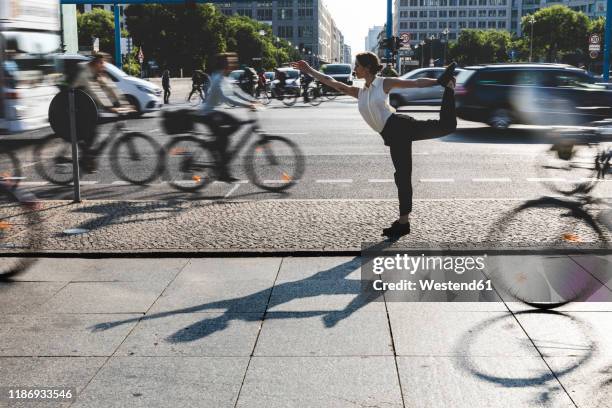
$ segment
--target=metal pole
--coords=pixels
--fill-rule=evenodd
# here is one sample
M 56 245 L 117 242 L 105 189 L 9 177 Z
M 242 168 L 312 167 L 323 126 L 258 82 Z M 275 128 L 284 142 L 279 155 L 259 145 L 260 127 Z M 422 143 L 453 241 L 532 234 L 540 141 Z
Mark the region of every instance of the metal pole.
M 69 111 L 70 133 L 72 148 L 73 173 L 74 193 L 74 203 L 81 203 L 80 184 L 80 175 L 78 151 L 78 147 L 76 129 L 76 121 L 75 100 L 74 98 L 75 92 L 74 88 L 70 88 L 68 98 Z
M 607 5 L 605 27 L 604 54 L 603 76 L 605 83 L 609 81 L 610 54 L 610 43 L 612 35 L 612 0 L 607 0 Z
M 531 32 L 530 47 L 530 51 L 529 62 L 532 62 L 533 41 L 533 33 L 534 21 L 533 15 L 530 20 L 531 24 Z
M 387 0 L 387 15 L 386 34 L 386 38 L 390 39 L 392 36 L 393 21 L 392 12 L 392 0 Z M 388 61 L 391 56 L 391 52 L 388 48 L 385 53 L 385 57 L 386 57 Z
M 120 17 L 119 6 L 116 2 L 114 5 L 114 13 L 115 35 L 115 65 L 120 69 L 122 68 L 121 47 L 121 36 Z

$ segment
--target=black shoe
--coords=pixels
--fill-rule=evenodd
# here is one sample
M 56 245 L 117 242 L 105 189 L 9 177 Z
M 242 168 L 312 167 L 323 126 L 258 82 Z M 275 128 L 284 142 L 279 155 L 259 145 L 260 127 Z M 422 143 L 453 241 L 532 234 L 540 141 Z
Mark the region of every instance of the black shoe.
M 240 180 L 234 177 L 229 174 L 222 174 L 216 179 L 219 181 L 230 183 L 233 183 L 238 181 Z
M 454 72 L 457 66 L 456 62 L 451 62 L 446 68 L 442 75 L 437 79 L 437 83 L 445 88 L 449 82 L 454 78 Z
M 406 235 L 410 233 L 410 222 L 403 224 L 396 221 L 389 227 L 384 229 L 382 235 L 391 238 L 398 238 L 402 236 Z

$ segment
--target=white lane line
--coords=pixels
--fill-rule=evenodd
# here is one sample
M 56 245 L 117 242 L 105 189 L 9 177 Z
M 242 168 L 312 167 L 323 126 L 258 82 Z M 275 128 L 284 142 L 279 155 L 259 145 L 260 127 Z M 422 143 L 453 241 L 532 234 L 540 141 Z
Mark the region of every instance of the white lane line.
M 263 183 L 266 184 L 286 184 L 292 181 L 282 180 L 263 180 Z M 297 179 L 292 182 L 294 183 L 298 183 Z
M 354 181 L 351 179 L 319 179 L 321 180 L 316 180 L 316 183 L 351 183 Z
M 232 182 L 232 184 L 247 184 L 250 182 L 247 180 L 239 180 Z M 220 183 L 227 184 L 227 183 L 223 181 L 215 180 L 214 183 Z
M 577 181 L 584 182 L 611 182 L 612 180 L 612 179 L 607 179 L 589 178 L 581 178 L 581 179 Z
M 240 184 L 237 184 L 233 186 L 231 190 L 223 197 L 226 198 L 227 198 L 233 193 L 240 187 Z
M 437 183 L 452 182 L 456 181 L 452 178 L 431 178 L 427 179 L 420 179 L 420 182 L 428 182 Z
M 475 182 L 511 182 L 511 179 L 509 178 L 473 178 L 472 181 Z
M 530 182 L 564 182 L 567 180 L 564 178 L 527 178 L 526 180 Z
M 373 183 L 392 183 L 395 181 L 392 179 L 369 179 L 368 182 Z
M 122 180 L 112 181 L 111 185 L 118 185 L 122 186 L 126 185 L 130 185 L 131 183 Z
M 80 181 L 80 185 L 93 185 L 98 183 L 98 181 Z
M 23 181 L 25 182 L 20 182 L 19 185 L 24 186 L 40 186 L 47 185 L 50 183 L 41 181 L 40 182 L 32 181 Z

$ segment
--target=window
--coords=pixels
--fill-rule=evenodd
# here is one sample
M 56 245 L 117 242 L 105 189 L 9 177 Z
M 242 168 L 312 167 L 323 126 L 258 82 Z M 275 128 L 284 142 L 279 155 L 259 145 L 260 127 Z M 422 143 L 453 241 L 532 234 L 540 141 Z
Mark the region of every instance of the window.
M 476 28 L 477 24 L 475 21 L 469 21 L 468 23 L 468 27 L 471 28 Z
M 488 12 L 488 16 L 491 17 L 496 17 L 497 15 L 497 11 L 495 10 L 489 10 Z
M 466 10 L 459 10 L 459 15 L 460 19 L 462 16 L 463 18 L 467 16 L 467 14 Z
M 238 9 L 237 8 L 236 13 L 241 16 L 245 16 L 251 18 L 252 18 L 252 9 Z
M 431 29 L 437 29 L 437 22 L 432 22 L 430 21 L 428 26 L 430 30 Z
M 484 21 L 479 21 L 478 24 L 478 28 L 486 28 L 486 22 Z
M 303 38 L 312 38 L 313 34 L 313 27 L 311 26 L 299 26 L 298 29 L 298 37 Z
M 478 16 L 481 17 L 486 17 L 487 14 L 487 10 L 478 10 Z
M 451 40 L 456 40 L 457 38 L 457 37 L 456 33 L 452 32 L 454 33 L 449 33 L 448 37 L 450 41 Z
M 230 9 L 222 9 L 221 11 L 224 15 L 229 16 L 233 15 L 232 14 L 232 10 Z
M 457 0 L 449 0 L 449 6 L 453 7 L 456 6 L 457 6 Z
M 409 28 L 412 29 L 417 29 L 417 22 L 409 22 Z
M 426 36 L 426 33 L 419 33 L 418 36 L 418 40 L 424 40 Z
M 429 11 L 429 18 L 436 18 L 437 16 L 437 11 Z
M 303 7 L 301 8 L 308 7 L 312 7 L 313 5 L 313 1 L 311 0 L 298 0 L 298 7 Z
M 488 21 L 488 28 L 496 28 L 496 22 L 494 21 Z
M 487 2 L 487 0 L 478 0 L 478 5 L 481 6 L 486 6 Z
M 417 7 L 418 5 L 418 0 L 410 0 L 410 6 L 413 7 Z
M 446 18 L 447 16 L 447 12 L 446 10 L 443 10 L 439 11 L 439 17 L 442 18 Z
M 459 21 L 458 26 L 461 29 L 463 29 L 467 27 L 467 22 L 465 21 Z
M 477 0 L 469 0 L 469 6 L 473 6 L 477 5 Z
M 526 80 L 535 84 L 538 76 L 536 71 L 523 71 L 517 74 L 517 72 L 510 71 L 494 70 L 489 71 L 483 70 L 477 78 L 477 83 L 484 85 L 513 85 L 520 75 L 524 75 Z
M 498 17 L 506 17 L 506 10 L 498 10 Z
M 400 3 L 400 7 L 407 7 L 408 5 L 408 0 L 401 0 Z
M 278 26 L 278 36 L 284 38 L 293 38 L 293 26 Z
M 259 20 L 263 20 L 267 21 L 272 20 L 272 10 L 271 8 L 269 9 L 258 9 L 257 12 L 257 19 Z
M 410 11 L 410 18 L 417 18 L 418 14 L 418 12 L 416 11 Z
M 399 28 L 403 30 L 408 28 L 407 22 L 400 22 L 399 26 L 401 27 Z
M 569 72 L 555 72 L 554 81 L 554 86 L 559 87 L 569 87 L 573 88 L 578 87 L 584 87 L 589 84 L 593 84 L 594 80 L 587 75 Z M 592 86 L 588 87 L 592 89 Z
M 407 18 L 408 16 L 408 11 L 400 11 L 400 18 Z
M 419 13 L 419 17 L 424 18 L 428 17 L 427 16 L 427 12 L 425 11 L 420 11 Z
M 468 11 L 469 13 L 469 17 L 476 17 L 477 15 L 477 11 L 475 10 L 470 10 Z
M 293 7 L 293 0 L 277 0 L 277 7 L 282 8 L 289 8 Z
M 282 9 L 278 9 L 278 13 L 277 13 L 279 21 L 280 20 L 292 20 L 293 18 L 293 11 L 292 9 L 288 9 L 284 8 Z
M 313 16 L 313 10 L 312 8 L 308 8 L 304 9 L 305 8 L 301 8 L 299 9 L 298 10 L 298 17 L 301 21 L 302 20 L 314 17 Z
M 76 7 L 78 12 L 80 13 L 84 13 L 85 11 L 85 9 L 84 4 L 77 4 Z
M 448 23 L 448 28 L 451 29 L 456 29 L 457 25 L 457 23 L 453 21 L 452 21 Z
M 441 22 L 439 22 L 439 28 L 442 29 L 446 28 L 447 26 L 447 22 L 443 21 Z
M 459 0 L 459 6 L 466 6 L 467 4 L 467 0 Z
M 419 29 L 427 29 L 427 22 L 419 22 Z
M 505 29 L 506 27 L 506 22 L 504 21 L 498 21 L 497 24 L 497 28 L 501 29 Z
M 442 7 L 446 7 L 448 4 L 448 0 L 439 0 L 439 6 Z
M 451 18 L 455 18 L 457 15 L 457 11 L 455 10 L 451 10 L 448 12 L 448 16 Z

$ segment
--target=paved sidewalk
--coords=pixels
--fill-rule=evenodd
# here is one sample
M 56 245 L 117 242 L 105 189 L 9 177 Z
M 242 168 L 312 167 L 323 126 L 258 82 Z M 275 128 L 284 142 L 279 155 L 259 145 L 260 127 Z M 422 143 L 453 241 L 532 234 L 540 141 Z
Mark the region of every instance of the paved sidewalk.
M 0 285 L 0 386 L 40 387 L 65 386 L 77 388 L 75 407 L 256 407 L 468 407 L 607 407 L 612 399 L 612 303 L 574 303 L 555 313 L 532 313 L 521 304 L 497 302 L 481 303 L 407 303 L 364 300 L 360 295 L 360 258 L 354 257 L 268 258 L 122 259 L 44 259 L 12 283 Z M 557 262 L 572 262 L 589 271 L 592 265 L 582 257 L 558 257 Z M 610 269 L 611 256 L 595 258 Z M 11 406 L 40 406 L 32 403 Z
M 273 200 L 251 201 L 170 201 L 85 201 L 77 205 L 67 201 L 45 201 L 41 213 L 43 218 L 41 246 L 37 250 L 53 252 L 111 253 L 136 252 L 212 252 L 233 253 L 240 252 L 293 254 L 297 251 L 342 252 L 346 253 L 360 251 L 363 242 L 379 242 L 381 230 L 396 218 L 396 200 Z M 501 248 L 547 248 L 550 241 L 571 232 L 570 247 L 593 243 L 608 248 L 612 238 L 608 229 L 603 228 L 603 235 L 599 237 L 587 226 L 563 216 L 568 210 L 547 207 L 524 212 L 514 220 L 502 220 L 502 216 L 523 202 L 519 200 L 459 200 L 416 200 L 413 214 L 412 233 L 398 241 L 397 246 L 415 248 L 423 247 L 462 248 L 495 246 Z M 67 236 L 63 231 L 75 228 L 87 229 L 87 233 Z M 15 236 L 15 245 L 23 245 L 19 236 Z M 596 218 L 600 213 L 596 208 L 591 211 Z

